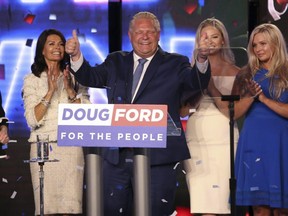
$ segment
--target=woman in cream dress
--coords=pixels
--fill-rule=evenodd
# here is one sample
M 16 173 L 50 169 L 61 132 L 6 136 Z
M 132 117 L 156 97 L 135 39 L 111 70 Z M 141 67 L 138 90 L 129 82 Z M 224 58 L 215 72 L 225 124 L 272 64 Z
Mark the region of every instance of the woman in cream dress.
M 23 96 L 25 112 L 25 116 L 27 123 L 31 130 L 30 136 L 28 141 L 31 143 L 30 158 L 37 158 L 37 149 L 36 144 L 37 140 L 36 135 L 44 133 L 49 135 L 49 159 L 58 159 L 60 162 L 46 162 L 43 167 L 45 175 L 44 180 L 44 215 L 73 215 L 82 213 L 82 206 L 84 167 L 84 157 L 82 147 L 63 147 L 57 145 L 58 103 L 89 103 L 88 88 L 78 85 L 69 73 L 67 65 L 65 69 L 65 59 L 70 59 L 64 51 L 65 41 L 64 35 L 55 29 L 49 29 L 42 32 L 37 41 L 36 52 L 34 62 L 31 67 L 32 73 L 28 74 L 24 79 L 23 92 Z M 30 167 L 32 180 L 35 204 L 35 215 L 40 215 L 39 167 L 38 163 L 30 163 Z
M 201 35 L 206 35 L 206 40 L 210 48 L 208 56 L 211 68 L 211 79 L 207 90 L 201 93 L 199 101 L 187 102 L 188 106 L 184 107 L 182 111 L 196 107 L 196 112 L 189 114 L 186 130 L 186 137 L 192 159 L 184 161 L 187 183 L 190 195 L 190 211 L 195 215 L 221 215 L 230 214 L 229 198 L 230 158 L 230 152 L 229 117 L 225 116 L 217 107 L 213 99 L 209 94 L 209 89 L 211 86 L 215 87 L 224 95 L 230 95 L 233 85 L 235 77 L 239 70 L 234 63 L 234 56 L 229 46 L 229 41 L 226 29 L 222 22 L 213 18 L 205 20 L 199 25 L 196 36 L 195 53 L 199 47 L 198 41 Z M 235 143 L 236 145 L 239 136 L 236 124 L 234 128 Z

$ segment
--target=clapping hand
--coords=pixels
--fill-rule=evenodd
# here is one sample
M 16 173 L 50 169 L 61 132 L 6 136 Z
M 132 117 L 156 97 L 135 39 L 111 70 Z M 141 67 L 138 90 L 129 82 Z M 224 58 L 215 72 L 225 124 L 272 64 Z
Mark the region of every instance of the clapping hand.
M 73 91 L 72 78 L 69 68 L 69 64 L 68 66 L 67 64 L 63 72 L 64 76 L 64 88 L 68 91 Z
M 47 74 L 48 78 L 48 91 L 52 91 L 50 92 L 54 93 L 56 89 L 57 91 L 57 74 L 56 70 L 59 69 L 53 64 L 49 64 L 48 66 L 48 70 Z
M 260 84 L 253 80 L 245 80 L 247 84 L 248 88 L 249 91 L 252 97 L 256 98 L 260 96 L 261 93 L 263 95 L 261 86 L 260 85 Z

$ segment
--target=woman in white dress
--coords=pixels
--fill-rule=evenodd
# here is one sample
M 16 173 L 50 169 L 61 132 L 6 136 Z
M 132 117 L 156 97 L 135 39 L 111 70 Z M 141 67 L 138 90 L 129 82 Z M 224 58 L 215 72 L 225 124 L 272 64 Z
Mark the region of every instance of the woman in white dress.
M 49 134 L 49 159 L 58 159 L 60 162 L 46 162 L 43 167 L 45 175 L 44 180 L 44 215 L 73 215 L 82 213 L 83 182 L 84 172 L 84 157 L 82 147 L 63 147 L 57 145 L 58 103 L 90 103 L 88 92 L 88 88 L 77 84 L 73 76 L 70 75 L 65 60 L 69 61 L 69 57 L 65 52 L 65 39 L 62 33 L 54 29 L 43 30 L 37 42 L 34 62 L 31 67 L 32 73 L 30 73 L 24 78 L 23 93 L 25 116 L 27 123 L 31 130 L 30 136 L 28 141 L 31 143 L 30 158 L 37 158 L 36 134 Z M 30 163 L 30 168 L 32 180 L 35 204 L 35 215 L 40 215 L 39 167 L 38 163 Z
M 209 87 L 214 86 L 224 95 L 230 95 L 232 89 L 235 77 L 240 69 L 235 65 L 234 54 L 230 48 L 228 34 L 225 27 L 222 22 L 214 18 L 205 19 L 199 26 L 196 35 L 194 54 L 199 50 L 199 40 L 201 36 L 206 35 L 206 41 L 211 49 L 207 50 L 211 69 L 211 79 L 208 88 L 205 92 L 200 92 L 198 96 L 193 95 L 194 101 L 186 101 L 186 105 L 181 110 L 183 116 L 189 114 L 186 130 L 186 137 L 192 159 L 184 161 L 184 166 L 186 173 L 186 179 L 190 196 L 190 212 L 196 215 L 221 215 L 230 214 L 229 195 L 230 191 L 229 187 L 230 169 L 230 152 L 229 117 L 225 116 L 217 107 L 214 100 L 209 94 Z M 234 143 L 236 144 L 239 136 L 236 124 L 234 127 Z M 186 111 L 192 108 L 196 108 L 196 113 L 190 113 Z

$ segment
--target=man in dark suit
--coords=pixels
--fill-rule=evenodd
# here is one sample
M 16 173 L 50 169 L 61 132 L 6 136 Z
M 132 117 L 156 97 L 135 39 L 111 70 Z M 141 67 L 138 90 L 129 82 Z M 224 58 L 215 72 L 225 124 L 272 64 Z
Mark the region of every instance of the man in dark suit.
M 131 104 L 161 104 L 168 105 L 168 112 L 178 127 L 182 128 L 179 113 L 180 99 L 183 91 L 192 91 L 207 87 L 210 77 L 210 68 L 206 57 L 203 53 L 199 53 L 197 59 L 197 66 L 192 68 L 188 58 L 178 54 L 173 54 L 163 51 L 158 44 L 160 37 L 160 24 L 156 16 L 149 12 L 138 12 L 130 22 L 128 34 L 133 47 L 133 51 L 129 52 L 120 51 L 109 54 L 106 59 L 102 64 L 92 67 L 89 64 L 84 58 L 80 50 L 77 35 L 74 29 L 72 38 L 66 41 L 66 51 L 71 57 L 71 66 L 74 71 L 76 79 L 83 85 L 91 87 L 103 88 L 105 86 L 107 90 L 108 102 L 118 104 L 122 103 Z M 151 148 L 149 157 L 151 166 L 150 173 L 151 177 L 150 182 L 151 194 L 152 216 L 158 216 L 171 215 L 175 209 L 174 203 L 176 188 L 176 171 L 174 167 L 177 162 L 190 158 L 183 130 L 181 136 L 167 137 L 167 148 Z M 132 208 L 131 203 L 133 195 L 132 189 L 133 169 L 133 149 L 128 148 L 118 149 L 103 149 L 104 165 L 104 210 L 105 216 L 128 215 L 132 215 Z M 132 95 L 133 76 L 139 64 L 137 60 L 145 58 L 142 75 L 134 93 Z M 201 37 L 201 45 L 206 48 L 205 44 L 206 36 Z
M 7 144 L 9 141 L 8 131 L 7 120 L 5 117 L 5 112 L 2 106 L 2 96 L 0 91 L 0 158 L 4 158 L 6 157 L 6 153 L 5 150 L 2 149 L 3 144 Z

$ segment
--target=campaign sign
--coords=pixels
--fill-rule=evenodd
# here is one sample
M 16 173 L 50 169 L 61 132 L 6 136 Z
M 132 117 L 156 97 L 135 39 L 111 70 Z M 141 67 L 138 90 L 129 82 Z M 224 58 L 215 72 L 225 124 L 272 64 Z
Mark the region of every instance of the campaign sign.
M 166 148 L 167 132 L 167 105 L 111 104 L 59 104 L 58 113 L 58 146 L 75 146 L 98 147 L 130 147 L 153 148 Z

